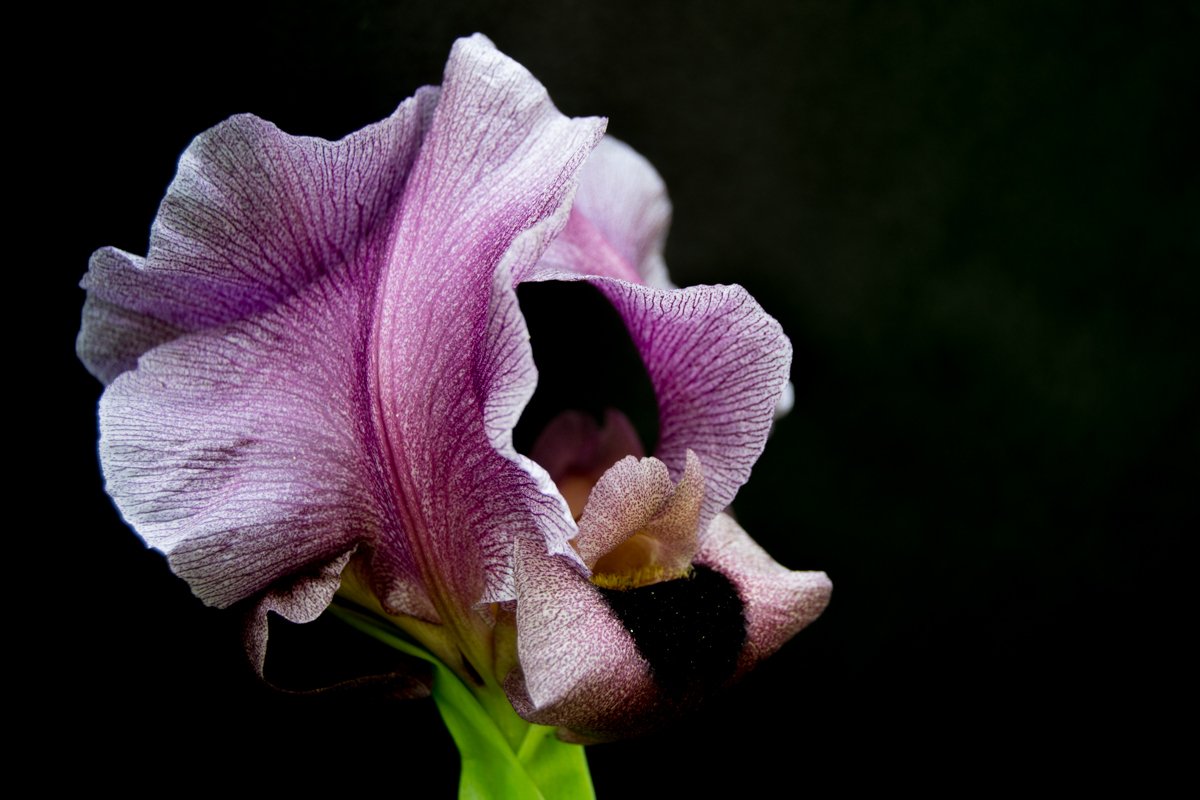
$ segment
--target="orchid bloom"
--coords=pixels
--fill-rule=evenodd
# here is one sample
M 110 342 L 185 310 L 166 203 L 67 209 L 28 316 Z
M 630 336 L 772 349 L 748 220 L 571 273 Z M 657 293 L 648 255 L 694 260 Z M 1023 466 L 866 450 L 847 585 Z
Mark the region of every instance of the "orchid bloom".
M 454 44 L 440 88 L 422 88 L 386 119 L 335 142 L 287 135 L 254 116 L 236 116 L 199 135 L 185 152 L 153 225 L 147 257 L 104 247 L 91 259 L 78 353 L 91 372 L 107 384 L 100 406 L 100 453 L 108 490 L 125 519 L 207 605 L 251 608 L 247 650 L 262 669 L 269 611 L 300 624 L 317 618 L 339 595 L 404 632 L 470 685 L 503 693 L 521 716 L 576 740 L 594 741 L 643 730 L 654 718 L 745 672 L 822 612 L 831 587 L 824 573 L 788 571 L 770 559 L 725 512 L 762 450 L 789 373 L 790 345 L 777 323 L 739 286 L 671 287 L 661 256 L 670 210 L 659 175 L 626 145 L 603 137 L 605 120 L 562 116 L 534 77 L 479 35 Z M 619 410 L 600 420 L 567 409 L 546 427 L 527 456 L 513 448 L 512 433 L 538 379 L 515 286 L 530 281 L 587 281 L 614 306 L 640 354 L 657 399 L 660 435 L 652 457 Z

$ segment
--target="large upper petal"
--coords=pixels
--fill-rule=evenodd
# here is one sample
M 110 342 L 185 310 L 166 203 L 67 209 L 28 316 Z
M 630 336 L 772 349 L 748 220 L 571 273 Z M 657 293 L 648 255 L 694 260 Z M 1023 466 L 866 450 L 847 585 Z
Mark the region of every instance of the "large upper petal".
M 437 101 L 437 89 L 426 87 L 404 103 L 388 118 L 334 142 L 285 134 L 272 124 L 251 115 L 238 115 L 197 136 L 182 156 L 152 227 L 148 255 L 142 258 L 111 247 L 96 251 L 81 285 L 88 291 L 77 349 L 88 370 L 107 383 L 136 365 L 137 358 L 151 348 L 184 333 L 209 329 L 270 310 L 330 272 L 352 272 L 342 277 L 367 286 L 378 267 L 378 240 L 390 234 L 410 171 Z
M 580 167 L 604 130 L 602 119 L 567 119 L 555 109 L 543 87 L 521 66 L 501 55 L 481 36 L 455 44 L 432 129 L 418 160 L 381 284 L 373 334 L 372 395 L 398 496 L 404 500 L 404 536 L 418 547 L 428 582 L 462 602 L 496 601 L 513 597 L 513 535 L 541 527 L 552 551 L 570 553 L 571 518 L 544 471 L 511 449 L 511 428 L 534 389 L 536 373 L 511 278 L 535 262 L 565 223 Z M 400 542 L 390 541 L 377 552 L 385 559 L 402 550 Z
M 356 547 L 387 610 L 436 620 L 444 609 L 512 595 L 512 531 L 544 528 L 552 550 L 569 551 L 570 518 L 544 472 L 512 452 L 508 431 L 532 390 L 535 374 L 510 275 L 534 262 L 565 223 L 578 169 L 603 129 L 602 120 L 569 120 L 557 112 L 531 75 L 477 36 L 454 45 L 435 114 L 413 100 L 410 122 L 426 133 L 406 140 L 416 149 L 382 161 L 407 168 L 381 171 L 370 158 L 397 144 L 387 125 L 366 129 L 353 149 L 272 135 L 250 143 L 237 164 L 275 164 L 273 152 L 290 154 L 278 169 L 228 168 L 226 148 L 193 147 L 196 157 L 216 159 L 196 174 L 219 174 L 228 185 L 178 179 L 174 188 L 188 187 L 190 237 L 158 222 L 150 256 L 89 277 L 91 295 L 122 311 L 121 322 L 145 317 L 155 337 L 175 336 L 142 354 L 136 369 L 119 374 L 101 403 L 101 453 L 110 492 L 128 521 L 148 543 L 168 553 L 173 567 L 207 603 L 225 605 L 287 586 L 268 607 L 291 618 L 310 618 L 336 587 L 335 568 Z M 141 329 L 94 320 L 81 340 Z M 275 224 L 254 211 L 273 202 L 291 211 Z M 136 353 L 140 343 L 112 342 L 111 353 Z M 127 368 L 129 364 L 98 360 L 101 371 Z M 303 182 L 301 162 L 323 181 Z M 384 210 L 359 200 L 377 197 Z M 285 597 L 299 598 L 289 615 Z

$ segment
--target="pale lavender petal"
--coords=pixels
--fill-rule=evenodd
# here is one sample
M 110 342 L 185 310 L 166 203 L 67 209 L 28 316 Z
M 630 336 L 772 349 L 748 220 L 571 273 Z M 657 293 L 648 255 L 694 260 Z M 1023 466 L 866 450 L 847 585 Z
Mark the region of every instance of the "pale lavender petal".
M 135 368 L 139 357 L 153 347 L 175 338 L 184 331 L 178 326 L 135 311 L 126 306 L 103 299 L 99 294 L 89 292 L 82 311 L 81 329 L 76 342 L 77 355 L 92 374 L 107 385 L 124 371 Z M 144 259 L 113 248 L 104 248 L 92 254 L 91 274 L 118 272 L 127 270 L 131 273 L 141 270 Z M 103 265 L 105 261 L 121 262 L 110 267 Z
M 437 99 L 437 89 L 423 89 L 386 119 L 336 142 L 287 135 L 270 123 L 250 115 L 236 116 L 199 135 L 184 153 L 152 228 L 148 256 L 144 259 L 109 248 L 97 252 L 81 285 L 90 294 L 77 348 L 89 370 L 106 382 L 135 365 L 137 356 L 173 333 L 200 331 L 268 310 L 325 274 L 342 273 L 367 284 L 378 267 L 378 251 L 390 232 L 407 178 Z
M 651 215 L 651 221 L 641 227 L 620 214 L 620 203 L 584 202 L 624 176 L 633 182 L 629 202 L 642 198 L 646 208 L 653 209 L 654 181 L 636 181 L 648 168 L 628 159 L 641 159 L 623 146 L 599 161 L 599 174 L 613 173 L 612 182 L 592 177 L 594 188 L 584 183 L 568 224 L 536 267 L 526 274 L 526 280 L 587 280 L 609 298 L 623 318 L 651 378 L 659 405 L 660 437 L 655 456 L 666 462 L 675 478 L 682 474 L 689 447 L 699 455 L 708 488 L 700 528 L 730 503 L 763 450 L 778 402 L 786 388 L 792 347 L 778 323 L 740 286 L 702 286 L 672 291 L 639 284 L 656 274 L 647 265 L 648 254 L 659 254 L 670 210 Z
M 513 609 L 519 665 L 509 675 L 504 686 L 518 713 L 530 721 L 563 727 L 566 739 L 597 742 L 644 731 L 747 672 L 820 614 L 828 602 L 832 586 L 823 572 L 792 572 L 772 560 L 727 514 L 714 519 L 697 555 L 695 577 L 623 592 L 597 590 L 575 566 L 562 559 L 546 556 L 526 541 L 519 542 L 516 575 L 518 597 Z M 678 656 L 662 649 L 671 642 L 686 651 Z M 613 611 L 618 601 L 625 611 Z
M 608 738 L 613 731 L 632 728 L 653 704 L 658 691 L 651 677 L 649 665 L 638 652 L 636 644 L 600 594 L 575 565 L 560 557 L 544 555 L 538 542 L 518 541 L 515 567 L 517 648 L 521 667 L 509 675 L 504 685 L 517 711 L 528 721 L 560 726 L 597 739 Z
M 713 521 L 702 540 L 696 564 L 708 566 L 727 577 L 735 586 L 742 601 L 746 630 L 746 641 L 738 662 L 739 674 L 773 653 L 794 635 L 818 617 L 828 604 L 833 586 L 824 572 L 791 571 L 776 562 L 727 514 L 719 514 Z
M 168 555 L 172 567 L 204 602 L 224 607 L 266 590 L 278 581 L 342 557 L 360 542 L 375 542 L 400 526 L 370 414 L 366 383 L 369 301 L 328 275 L 270 312 L 208 332 L 183 336 L 143 354 L 138 369 L 121 374 L 106 391 L 100 404 L 101 456 L 109 492 L 127 521 L 150 544 Z M 410 599 L 414 615 L 436 618 L 429 600 L 419 593 Z M 411 559 L 404 567 L 409 585 L 421 586 Z
M 344 651 L 345 642 L 329 641 L 327 633 L 293 629 L 287 632 L 293 642 L 285 650 L 283 674 L 287 682 L 278 683 L 278 663 L 273 674 L 268 675 L 266 668 L 268 639 L 272 629 L 278 634 L 281 623 L 275 616 L 292 623 L 314 622 L 327 608 L 341 588 L 344 573 L 353 554 L 349 551 L 337 558 L 296 574 L 273 586 L 253 604 L 246 616 L 244 632 L 245 649 L 252 666 L 261 678 L 276 689 L 305 694 L 316 694 L 338 689 L 375 690 L 388 700 L 427 697 L 433 681 L 428 662 L 391 650 L 386 659 L 368 656 L 369 674 L 362 673 L 363 664 L 354 658 L 361 653 Z M 293 678 L 297 668 L 303 675 L 306 665 L 295 663 L 310 658 L 324 663 L 330 645 L 349 659 L 343 671 L 296 683 Z
M 449 603 L 460 606 L 512 598 L 512 532 L 542 525 L 550 552 L 570 553 L 571 518 L 544 471 L 512 452 L 507 427 L 532 393 L 535 376 L 525 328 L 509 277 L 529 267 L 564 223 L 578 170 L 602 132 L 603 120 L 566 118 L 553 107 L 545 91 L 529 73 L 479 36 L 457 42 L 449 59 L 438 107 L 412 176 L 378 297 L 371 373 L 375 419 L 385 438 L 389 465 L 406 524 L 404 536 L 422 553 L 422 563 L 438 565 L 436 579 Z M 406 544 L 389 538 L 376 551 L 380 559 L 404 550 Z M 377 559 L 372 569 L 387 567 Z
M 663 180 L 646 159 L 624 143 L 611 137 L 605 137 L 592 153 L 581 174 L 580 184 L 564 236 L 555 241 L 534 271 L 517 276 L 521 280 L 539 280 L 548 273 L 563 271 L 618 278 L 659 288 L 671 288 L 662 254 L 671 216 L 671 207 Z
M 696 553 L 700 521 L 705 493 L 705 483 L 699 459 L 692 450 L 686 452 L 686 464 L 684 472 L 675 486 L 669 500 L 660 511 L 658 515 L 648 523 L 645 529 L 646 534 L 659 543 L 658 564 L 669 574 L 680 574 L 689 567 Z
M 689 448 L 699 456 L 707 490 L 699 529 L 704 532 L 710 519 L 729 505 L 764 448 L 778 400 L 787 382 L 792 348 L 778 323 L 740 286 L 699 286 L 667 292 L 612 279 L 594 278 L 590 281 L 613 302 L 625 321 L 653 383 L 659 407 L 660 436 L 655 455 L 667 464 L 676 480 L 683 473 Z
M 149 543 L 168 553 L 173 567 L 204 601 L 223 606 L 276 588 L 281 580 L 335 561 L 357 546 L 386 610 L 437 621 L 449 596 L 454 607 L 512 596 L 511 532 L 544 526 L 549 550 L 570 556 L 571 521 L 545 472 L 511 451 L 510 426 L 531 392 L 535 376 L 509 273 L 535 260 L 565 222 L 576 171 L 604 127 L 600 120 L 569 120 L 557 112 L 530 75 L 479 37 L 456 44 L 436 116 L 413 113 L 426 134 L 416 161 L 358 158 L 395 150 L 395 129 L 378 125 L 381 142 L 355 134 L 348 149 L 306 140 L 322 158 L 301 159 L 291 143 L 279 159 L 259 154 L 249 164 L 234 145 L 212 146 L 232 159 L 219 174 L 236 184 L 235 164 L 250 170 L 248 187 L 188 177 L 188 202 L 167 204 L 156 230 L 155 246 L 182 265 L 172 279 L 207 302 L 190 305 L 163 281 L 140 282 L 139 264 L 129 262 L 95 279 L 95 297 L 149 297 L 136 311 L 200 330 L 156 347 L 110 386 L 101 405 L 102 456 L 111 493 L 126 518 Z M 246 213 L 274 198 L 288 211 L 280 230 L 259 230 L 262 221 Z M 297 177 L 300 163 L 314 169 L 335 202 L 329 207 Z M 238 139 L 247 125 L 270 139 L 267 123 L 245 118 L 223 133 Z M 358 181 L 384 186 L 374 207 L 356 187 Z M 337 223 L 321 237 L 312 226 Z M 232 196 L 232 211 L 213 211 Z M 235 312 L 251 316 L 220 325 Z M 190 219 L 195 243 L 183 235 Z

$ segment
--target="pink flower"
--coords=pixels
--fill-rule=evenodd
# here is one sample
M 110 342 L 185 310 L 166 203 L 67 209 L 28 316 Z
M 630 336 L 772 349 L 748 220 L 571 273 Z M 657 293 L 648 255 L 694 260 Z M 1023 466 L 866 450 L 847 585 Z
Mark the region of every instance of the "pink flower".
M 342 592 L 394 621 L 467 680 L 503 688 L 521 715 L 593 740 L 639 730 L 654 716 L 746 671 L 820 613 L 831 589 L 823 573 L 790 572 L 772 561 L 724 512 L 763 448 L 790 363 L 790 345 L 777 325 L 741 287 L 670 288 L 660 254 L 670 211 L 660 179 L 641 157 L 603 135 L 604 119 L 563 117 L 529 73 L 478 36 L 455 43 L 441 88 L 423 88 L 388 118 L 336 142 L 287 135 L 252 115 L 235 117 L 200 135 L 185 152 L 154 224 L 146 258 L 105 247 L 94 255 L 83 285 L 88 292 L 77 350 L 89 369 L 108 385 L 101 402 L 101 457 L 109 491 L 125 519 L 212 606 L 253 603 L 248 649 L 261 668 L 269 610 L 298 623 L 313 620 Z M 570 412 L 549 425 L 529 458 L 514 451 L 511 432 L 538 378 L 514 287 L 523 281 L 586 280 L 613 304 L 641 354 L 659 404 L 660 442 L 650 458 L 619 413 L 602 424 Z M 677 617 L 709 644 L 672 640 L 673 619 L 655 620 L 655 608 Z

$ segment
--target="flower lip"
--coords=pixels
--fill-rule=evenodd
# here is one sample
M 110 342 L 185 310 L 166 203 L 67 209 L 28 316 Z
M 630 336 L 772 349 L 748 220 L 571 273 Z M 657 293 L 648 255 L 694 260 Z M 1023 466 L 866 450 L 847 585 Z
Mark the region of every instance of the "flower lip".
M 684 576 L 689 572 L 698 546 L 698 527 L 704 492 L 703 475 L 698 457 L 689 450 L 684 474 L 677 483 L 672 483 L 667 466 L 657 459 L 626 457 L 605 471 L 592 490 L 579 522 L 579 533 L 574 542 L 583 561 L 593 573 L 593 583 L 611 588 L 631 588 Z
M 640 530 L 597 561 L 592 571 L 591 582 L 604 589 L 627 590 L 665 581 L 688 577 L 694 572 L 690 563 L 681 569 L 671 569 L 661 563 L 664 559 L 663 546 L 659 541 Z

